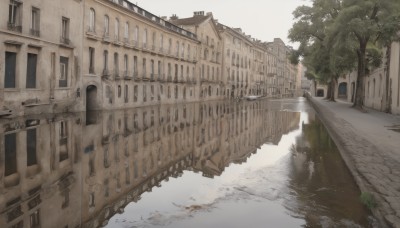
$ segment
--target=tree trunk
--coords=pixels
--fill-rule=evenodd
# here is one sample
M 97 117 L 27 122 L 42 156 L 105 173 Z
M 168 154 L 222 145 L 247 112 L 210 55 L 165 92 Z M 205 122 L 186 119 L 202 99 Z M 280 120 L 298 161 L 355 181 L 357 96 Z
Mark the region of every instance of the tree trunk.
M 327 91 L 326 98 L 325 99 L 329 101 L 331 100 L 331 96 L 332 84 L 330 81 L 327 86 Z
M 391 53 L 391 44 L 390 42 L 387 46 L 386 55 L 386 65 L 385 80 L 385 84 L 383 101 L 384 105 L 384 112 L 389 113 L 391 113 L 391 97 L 389 81 L 390 81 L 390 71 Z
M 366 66 L 366 50 L 367 42 L 365 41 L 360 42 L 360 47 L 358 51 L 357 50 L 358 61 L 357 82 L 356 89 L 356 93 L 354 102 L 353 107 L 357 108 L 361 110 L 364 110 L 364 96 L 365 98 L 364 89 L 364 82 Z
M 330 82 L 331 86 L 331 94 L 330 101 L 331 101 L 335 102 L 335 97 L 336 83 L 337 85 L 336 81 L 337 81 L 335 77 L 332 77 L 331 84 Z

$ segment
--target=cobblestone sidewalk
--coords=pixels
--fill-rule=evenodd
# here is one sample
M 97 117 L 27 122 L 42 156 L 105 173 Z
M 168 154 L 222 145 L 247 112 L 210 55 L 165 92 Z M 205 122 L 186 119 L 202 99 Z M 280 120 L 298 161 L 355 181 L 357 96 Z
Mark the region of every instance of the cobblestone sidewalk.
M 309 100 L 315 108 L 339 149 L 345 161 L 353 175 L 362 192 L 372 193 L 376 200 L 377 206 L 373 211 L 374 215 L 380 221 L 382 228 L 386 226 L 400 228 L 400 131 L 396 131 L 400 126 L 400 116 L 397 116 L 370 110 L 366 114 L 352 108 L 350 103 L 341 101 L 335 102 L 329 102 L 320 98 L 309 98 Z

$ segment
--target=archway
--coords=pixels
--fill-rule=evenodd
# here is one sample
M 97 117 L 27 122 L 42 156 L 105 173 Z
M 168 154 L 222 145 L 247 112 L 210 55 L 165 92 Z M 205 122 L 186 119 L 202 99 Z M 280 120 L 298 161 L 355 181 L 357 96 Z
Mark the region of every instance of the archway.
M 345 82 L 343 82 L 339 84 L 338 89 L 338 97 L 341 98 L 347 98 L 347 83 Z
M 317 92 L 317 97 L 324 97 L 324 90 L 322 89 L 318 89 Z
M 93 85 L 89 85 L 86 89 L 86 111 L 92 111 L 97 109 L 97 87 Z

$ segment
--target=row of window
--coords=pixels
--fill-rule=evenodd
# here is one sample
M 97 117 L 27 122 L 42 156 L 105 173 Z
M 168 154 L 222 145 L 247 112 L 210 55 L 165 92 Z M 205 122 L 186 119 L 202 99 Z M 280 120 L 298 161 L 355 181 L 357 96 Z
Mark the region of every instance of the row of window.
M 185 57 L 185 49 L 187 52 L 187 58 L 190 59 L 191 55 L 194 57 L 196 56 L 196 50 L 192 51 L 194 53 L 191 53 L 191 48 L 190 44 L 186 44 L 183 42 L 176 41 L 175 46 L 175 50 L 174 54 L 183 58 Z M 159 35 L 159 39 L 157 42 L 157 33 L 153 30 L 152 37 L 152 49 L 156 49 L 157 43 L 160 50 L 164 50 L 164 35 L 162 34 Z M 89 14 L 89 20 L 88 31 L 95 33 L 96 31 L 96 15 L 95 10 L 91 7 Z M 108 15 L 105 15 L 104 17 L 103 38 L 110 38 L 110 19 Z M 139 25 L 133 27 L 132 37 L 133 45 L 138 46 L 140 36 Z M 115 18 L 114 25 L 114 40 L 119 42 L 120 38 L 120 22 L 118 18 Z M 130 36 L 131 31 L 129 22 L 125 22 L 124 27 L 124 34 L 123 38 L 124 42 L 130 42 Z M 149 48 L 148 43 L 148 31 L 145 27 L 142 32 L 142 37 L 141 41 L 144 49 Z M 172 53 L 172 44 L 173 46 L 172 38 L 169 38 L 167 45 L 168 45 L 166 50 L 168 53 Z
M 12 89 L 18 87 L 17 74 L 18 60 L 17 55 L 19 53 L 6 51 L 5 54 L 5 65 L 4 84 L 4 88 Z M 37 74 L 38 54 L 34 53 L 29 53 L 28 51 L 27 55 L 26 82 L 26 88 L 31 89 L 37 88 Z M 60 56 L 59 63 L 60 72 L 58 80 L 58 87 L 68 87 L 68 67 L 69 59 L 68 57 Z
M 18 32 L 22 32 L 22 25 L 23 3 L 18 0 L 10 0 L 9 7 L 9 13 L 7 25 L 7 28 L 12 31 Z M 30 29 L 29 31 L 30 35 L 40 37 L 40 9 L 36 7 L 32 6 L 30 12 Z M 61 37 L 60 42 L 68 45 L 70 44 L 69 35 L 69 18 L 65 17 L 62 17 L 61 22 Z

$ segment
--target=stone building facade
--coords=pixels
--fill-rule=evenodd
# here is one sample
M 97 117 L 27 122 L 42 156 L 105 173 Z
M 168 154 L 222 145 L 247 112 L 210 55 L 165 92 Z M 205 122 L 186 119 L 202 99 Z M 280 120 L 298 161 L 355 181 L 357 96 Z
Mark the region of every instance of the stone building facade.
M 364 80 L 364 105 L 369 108 L 375 109 L 375 110 L 400 115 L 400 46 L 398 42 L 394 42 L 389 46 L 382 49 L 382 62 L 380 67 L 375 68 L 368 72 Z M 343 99 L 349 102 L 354 102 L 357 82 L 357 72 L 353 71 L 340 77 L 337 83 L 335 93 L 335 98 Z
M 18 115 L 45 112 L 63 112 L 77 109 L 80 105 L 80 70 L 81 38 L 83 6 L 82 1 L 69 1 L 67 5 L 63 0 L 50 1 L 36 0 L 27 1 L 17 0 L 2 0 L 0 4 L 0 108 L 0 114 L 12 112 Z
M 0 18 L 4 23 L 0 23 L 0 74 L 0 116 L 13 114 L 18 115 L 124 108 L 240 97 L 248 95 L 281 96 L 292 88 L 284 88 L 285 82 L 289 80 L 285 73 L 290 71 L 285 51 L 286 45 L 278 38 L 270 45 L 252 38 L 241 31 L 218 23 L 214 19 L 212 13 L 195 12 L 193 17 L 179 19 L 176 15 L 168 20 L 155 15 L 126 0 L 75 0 L 67 3 L 57 0 L 50 3 L 41 0 L 5 0 L 0 2 Z M 274 64 L 267 63 L 272 57 Z
M 252 94 L 250 82 L 253 82 L 253 76 L 251 68 L 253 61 L 252 48 L 253 46 L 252 39 L 244 34 L 239 28 L 232 28 L 217 22 L 217 27 L 221 35 L 223 48 L 222 53 L 222 73 L 223 83 L 225 86 L 225 97 L 236 97 L 248 94 Z
M 175 16 L 171 17 L 170 22 L 183 28 L 195 34 L 200 42 L 197 53 L 198 63 L 197 63 L 200 92 L 199 96 L 201 100 L 207 100 L 223 98 L 223 91 L 221 71 L 221 62 L 222 42 L 220 34 L 217 29 L 212 13 L 204 14 L 204 11 L 194 12 L 193 17 L 180 19 Z

